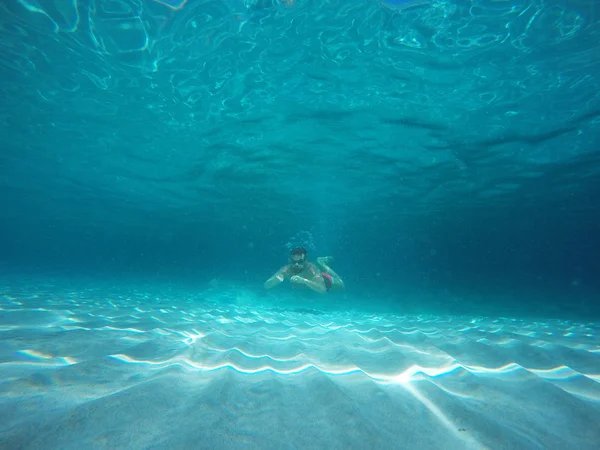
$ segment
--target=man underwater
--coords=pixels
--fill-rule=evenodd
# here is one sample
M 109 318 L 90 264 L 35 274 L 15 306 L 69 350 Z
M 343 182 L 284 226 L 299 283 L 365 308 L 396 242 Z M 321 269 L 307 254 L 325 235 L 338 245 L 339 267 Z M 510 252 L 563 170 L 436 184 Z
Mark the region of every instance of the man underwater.
M 265 289 L 270 289 L 276 286 L 285 280 L 289 278 L 291 283 L 295 286 L 305 286 L 319 293 L 325 293 L 332 289 L 339 290 L 344 289 L 344 283 L 341 279 L 329 266 L 333 258 L 329 257 L 317 257 L 317 263 L 321 269 L 307 260 L 307 251 L 303 248 L 296 248 L 291 251 L 290 256 L 289 263 L 283 267 L 267 280 L 264 284 Z

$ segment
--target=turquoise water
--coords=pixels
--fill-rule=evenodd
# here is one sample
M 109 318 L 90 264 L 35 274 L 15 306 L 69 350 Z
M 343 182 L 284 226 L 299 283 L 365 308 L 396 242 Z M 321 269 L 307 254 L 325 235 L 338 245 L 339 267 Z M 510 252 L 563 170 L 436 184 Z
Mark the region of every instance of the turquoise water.
M 219 278 L 261 292 L 263 281 L 286 262 L 291 244 L 307 246 L 310 258 L 331 254 L 355 301 L 369 297 L 368 305 L 381 298 L 414 311 L 542 314 L 556 317 L 598 314 L 598 249 L 599 187 L 598 122 L 600 114 L 597 40 L 599 11 L 594 1 L 428 1 L 187 1 L 38 2 L 13 0 L 2 3 L 0 53 L 2 80 L 1 132 L 2 266 L 4 272 L 125 282 L 141 279 L 188 286 L 192 292 Z
M 600 9 L 596 0 L 2 0 L 0 14 L 0 448 L 38 449 L 259 448 L 595 449 L 599 440 L 600 358 L 600 236 Z M 328 255 L 347 289 L 321 294 L 284 283 L 269 291 L 262 284 L 288 261 L 289 251 L 304 246 L 310 261 Z
M 598 259 L 599 127 L 598 5 L 589 1 L 245 1 L 43 2 L 10 0 L 2 3 L 0 36 L 1 94 L 1 260 L 3 272 L 129 283 L 142 279 L 203 290 L 214 278 L 243 285 L 259 295 L 264 280 L 285 263 L 292 244 L 307 247 L 310 259 L 331 254 L 348 287 L 346 302 L 383 302 L 416 312 L 576 316 L 598 315 Z

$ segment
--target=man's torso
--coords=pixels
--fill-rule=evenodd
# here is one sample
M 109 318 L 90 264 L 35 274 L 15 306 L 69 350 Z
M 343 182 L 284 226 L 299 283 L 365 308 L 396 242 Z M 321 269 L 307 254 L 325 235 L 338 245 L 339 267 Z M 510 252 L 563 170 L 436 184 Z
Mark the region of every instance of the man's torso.
M 322 276 L 320 271 L 315 264 L 308 262 L 302 271 L 298 272 L 294 272 L 289 264 L 286 271 L 289 279 L 292 276 L 297 275 L 301 277 L 309 280 L 318 282 L 322 280 Z

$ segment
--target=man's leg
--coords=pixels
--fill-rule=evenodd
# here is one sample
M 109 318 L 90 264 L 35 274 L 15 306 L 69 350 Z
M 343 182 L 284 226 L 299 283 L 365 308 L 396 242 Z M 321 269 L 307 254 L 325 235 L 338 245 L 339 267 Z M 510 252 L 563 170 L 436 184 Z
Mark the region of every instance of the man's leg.
M 325 273 L 329 274 L 332 278 L 332 287 L 335 287 L 339 289 L 344 289 L 344 283 L 337 273 L 330 268 L 329 265 L 333 260 L 333 257 L 318 257 L 316 260 L 318 265 L 322 268 Z

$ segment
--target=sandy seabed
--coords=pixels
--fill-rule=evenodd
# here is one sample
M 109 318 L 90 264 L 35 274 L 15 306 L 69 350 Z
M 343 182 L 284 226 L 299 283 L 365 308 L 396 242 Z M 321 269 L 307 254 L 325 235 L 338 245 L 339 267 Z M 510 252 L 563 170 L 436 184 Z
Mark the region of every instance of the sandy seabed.
M 59 291 L 47 286 L 37 291 L 5 292 L 0 298 L 0 445 L 1 449 L 99 449 L 112 448 L 235 449 L 240 448 L 325 449 L 597 449 L 600 442 L 600 343 L 598 324 L 506 318 L 378 315 L 355 311 L 336 312 L 297 308 L 243 306 L 225 302 L 158 301 L 148 294 L 133 291 L 126 295 L 103 295 L 96 291 Z

